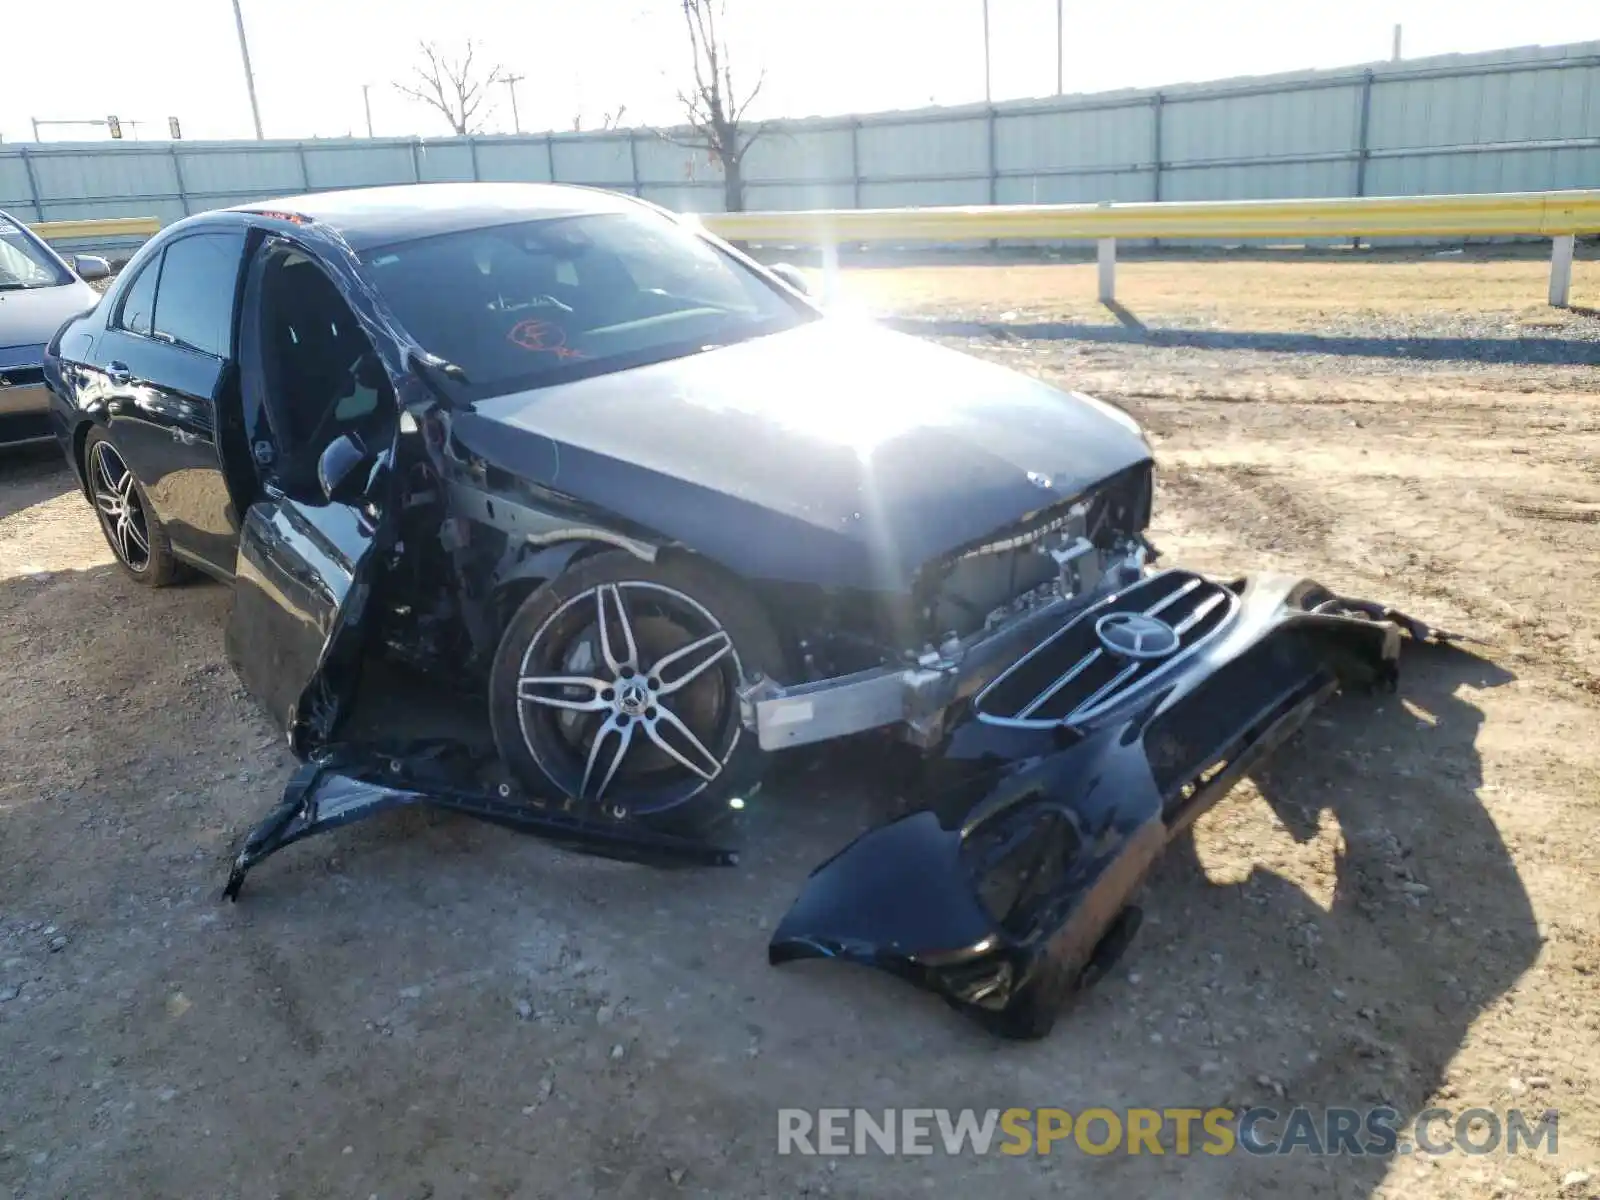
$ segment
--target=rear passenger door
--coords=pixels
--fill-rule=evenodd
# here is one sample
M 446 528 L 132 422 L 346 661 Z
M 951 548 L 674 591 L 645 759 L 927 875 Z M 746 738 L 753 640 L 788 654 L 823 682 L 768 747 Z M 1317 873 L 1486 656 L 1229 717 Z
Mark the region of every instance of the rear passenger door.
M 203 230 L 175 239 L 144 264 L 112 314 L 93 354 L 108 400 L 106 412 L 110 438 L 147 493 L 178 556 L 226 577 L 232 572 L 239 519 L 231 501 L 218 448 L 219 409 L 238 379 L 234 364 L 234 310 L 245 245 L 244 229 Z

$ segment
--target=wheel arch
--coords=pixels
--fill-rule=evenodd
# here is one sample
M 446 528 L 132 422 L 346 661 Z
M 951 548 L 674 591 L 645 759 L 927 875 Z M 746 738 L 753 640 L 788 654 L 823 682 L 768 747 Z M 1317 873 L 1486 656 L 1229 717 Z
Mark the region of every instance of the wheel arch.
M 80 490 L 86 499 L 92 503 L 92 497 L 89 492 L 86 456 L 87 450 L 86 444 L 88 436 L 95 428 L 104 428 L 91 418 L 84 418 L 75 425 L 71 434 L 71 461 L 77 473 Z
M 557 577 L 576 563 L 617 547 L 594 538 L 574 537 L 563 541 L 541 547 L 497 568 L 491 577 L 488 589 L 496 639 L 502 634 L 514 613 L 535 590 Z

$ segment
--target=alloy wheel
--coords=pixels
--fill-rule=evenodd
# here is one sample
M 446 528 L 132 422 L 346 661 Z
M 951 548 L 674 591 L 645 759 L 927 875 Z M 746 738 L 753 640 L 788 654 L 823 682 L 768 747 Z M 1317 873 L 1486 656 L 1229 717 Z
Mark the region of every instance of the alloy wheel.
M 127 567 L 136 572 L 144 572 L 151 562 L 147 520 L 133 475 L 116 449 L 108 441 L 99 441 L 93 446 L 89 476 L 96 510 L 114 551 Z
M 695 796 L 720 776 L 741 737 L 737 690 L 743 672 L 730 635 L 704 607 L 683 593 L 656 583 L 629 581 L 597 585 L 568 600 L 538 628 L 521 658 L 517 681 L 518 716 L 525 745 L 551 781 L 576 800 L 603 805 L 615 816 L 664 810 Z

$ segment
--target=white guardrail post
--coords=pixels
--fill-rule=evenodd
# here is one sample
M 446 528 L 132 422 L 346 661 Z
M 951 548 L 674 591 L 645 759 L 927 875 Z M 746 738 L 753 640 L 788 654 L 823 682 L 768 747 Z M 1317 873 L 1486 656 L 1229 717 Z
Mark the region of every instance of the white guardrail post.
M 1550 306 L 1567 308 L 1570 302 L 1570 290 L 1575 243 L 1575 234 L 1558 235 L 1553 239 L 1548 299 Z
M 1098 286 L 1098 298 L 1101 304 L 1109 305 L 1115 303 L 1115 275 L 1116 243 L 1114 237 L 1101 237 L 1097 242 Z M 1111 202 L 1101 202 L 1099 208 L 1108 210 L 1111 208 Z
M 833 304 L 839 297 L 839 244 L 837 238 L 830 235 L 823 243 L 821 249 L 822 271 L 823 276 L 821 298 L 824 305 Z
M 1098 282 L 1098 296 L 1100 303 L 1109 305 L 1115 302 L 1116 238 L 1102 238 L 1097 240 Z

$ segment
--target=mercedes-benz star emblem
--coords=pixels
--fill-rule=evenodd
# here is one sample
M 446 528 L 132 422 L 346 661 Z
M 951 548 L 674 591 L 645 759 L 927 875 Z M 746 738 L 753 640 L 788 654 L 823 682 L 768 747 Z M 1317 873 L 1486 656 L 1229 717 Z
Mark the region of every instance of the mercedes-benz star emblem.
M 1096 622 L 1095 631 L 1103 647 L 1112 654 L 1125 658 L 1140 660 L 1150 660 L 1166 657 L 1179 649 L 1180 639 L 1173 627 L 1156 617 L 1139 612 L 1115 612 L 1100 617 Z

